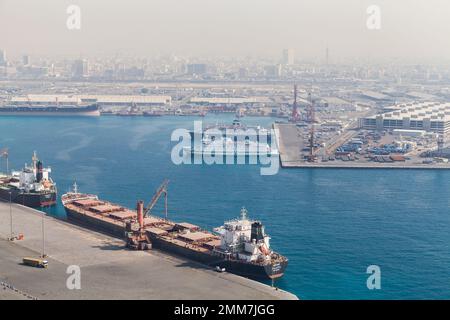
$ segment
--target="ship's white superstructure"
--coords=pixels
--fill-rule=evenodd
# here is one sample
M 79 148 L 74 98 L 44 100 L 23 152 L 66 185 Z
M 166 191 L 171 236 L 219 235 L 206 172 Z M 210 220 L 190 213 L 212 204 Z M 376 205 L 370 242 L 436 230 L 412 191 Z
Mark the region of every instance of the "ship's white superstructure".
M 65 204 L 75 201 L 86 200 L 99 200 L 98 196 L 94 195 L 88 194 L 79 193 L 77 183 L 75 182 L 72 187 L 71 191 L 63 195 L 61 199 L 64 206 Z
M 270 260 L 272 252 L 270 249 L 270 238 L 266 233 L 265 235 L 264 227 L 260 222 L 248 219 L 246 209 L 242 207 L 240 219 L 228 221 L 222 226 L 214 229 L 214 231 L 218 233 L 221 239 L 221 250 L 228 252 L 236 256 L 240 260 L 244 260 L 248 262 L 266 260 Z
M 43 168 L 42 164 L 37 157 L 36 151 L 34 153 L 32 159 L 32 165 L 28 167 L 27 163 L 21 171 L 12 171 L 11 175 L 12 179 L 9 185 L 16 187 L 18 189 L 24 190 L 27 192 L 33 191 L 40 192 L 54 188 L 55 184 L 50 176 L 51 171 L 51 167 Z
M 202 143 L 193 147 L 187 146 L 183 148 L 186 154 L 207 154 L 222 155 L 245 156 L 255 156 L 266 155 L 277 156 L 279 153 L 276 148 L 271 148 L 268 143 L 259 142 L 247 139 L 245 140 L 235 141 L 228 137 L 212 139 L 207 135 L 202 138 Z

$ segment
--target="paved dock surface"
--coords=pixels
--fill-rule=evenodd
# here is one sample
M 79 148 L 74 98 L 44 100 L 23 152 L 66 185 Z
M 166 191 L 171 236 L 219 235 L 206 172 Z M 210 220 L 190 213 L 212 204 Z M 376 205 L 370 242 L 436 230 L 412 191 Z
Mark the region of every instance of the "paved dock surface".
M 39 211 L 13 204 L 13 229 L 16 235 L 20 233 L 24 234 L 24 240 L 10 242 L 5 240 L 10 235 L 10 219 L 9 204 L 0 202 L 0 281 L 14 288 L 13 290 L 0 285 L 0 299 L 186 299 L 297 299 L 294 295 L 248 279 L 227 273 L 217 273 L 198 264 L 156 251 L 145 252 L 126 250 L 122 241 L 72 225 L 66 222 L 50 217 L 44 218 L 45 238 L 45 252 L 48 256 L 49 265 L 48 269 L 39 269 L 22 265 L 22 258 L 26 256 L 38 257 L 43 250 L 42 239 L 42 215 Z M 69 276 L 66 272 L 69 265 L 78 265 L 81 269 L 81 290 L 67 290 L 66 281 Z
M 274 124 L 274 128 L 279 134 L 278 141 L 280 156 L 280 160 L 283 166 L 292 163 L 296 163 L 303 162 L 301 156 L 301 149 L 304 148 L 302 139 L 300 135 L 299 137 L 300 131 L 295 124 Z
M 428 169 L 435 170 L 439 169 L 446 170 L 450 170 L 450 163 L 438 163 L 428 164 L 413 162 L 402 162 L 382 163 L 364 160 L 354 161 L 338 161 L 318 162 L 314 163 L 308 162 L 302 159 L 301 151 L 304 146 L 304 143 L 300 135 L 299 136 L 300 131 L 295 124 L 287 124 L 275 124 L 273 128 L 278 129 L 278 138 L 281 164 L 283 168 L 316 168 L 347 169 Z M 340 139 L 333 142 L 333 146 L 339 145 L 349 139 L 354 135 L 354 131 L 349 131 Z

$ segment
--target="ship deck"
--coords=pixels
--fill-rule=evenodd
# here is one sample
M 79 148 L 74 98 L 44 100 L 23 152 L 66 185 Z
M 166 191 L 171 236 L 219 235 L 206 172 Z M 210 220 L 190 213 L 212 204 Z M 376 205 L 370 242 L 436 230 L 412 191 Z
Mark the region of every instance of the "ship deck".
M 151 238 L 154 237 L 182 248 L 186 248 L 199 253 L 203 253 L 220 257 L 224 257 L 224 253 L 220 249 L 220 237 L 206 230 L 202 230 L 200 227 L 186 222 L 178 223 L 154 216 L 148 215 L 144 220 L 144 229 Z M 90 199 L 84 199 L 82 200 L 76 200 L 65 204 L 66 209 L 104 222 L 116 227 L 121 227 L 125 231 L 126 222 L 137 218 L 137 212 L 110 202 L 98 199 L 94 200 Z M 276 254 L 271 257 L 270 263 L 282 262 L 286 259 L 280 255 Z M 264 265 L 269 263 L 267 261 L 251 262 L 256 265 Z M 227 259 L 232 259 L 229 255 Z
M 206 231 L 202 230 L 197 226 L 187 223 L 176 223 L 172 221 L 149 215 L 144 220 L 144 229 L 152 236 L 158 237 L 175 245 L 206 253 L 210 251 L 210 248 L 204 247 L 204 244 L 212 242 L 210 241 L 219 240 L 218 236 Z M 137 217 L 136 212 L 110 202 L 101 200 L 81 200 L 68 203 L 64 206 L 68 209 L 90 217 L 96 219 L 101 220 L 112 225 L 125 228 L 126 222 Z M 188 233 L 179 232 L 179 230 L 189 230 Z

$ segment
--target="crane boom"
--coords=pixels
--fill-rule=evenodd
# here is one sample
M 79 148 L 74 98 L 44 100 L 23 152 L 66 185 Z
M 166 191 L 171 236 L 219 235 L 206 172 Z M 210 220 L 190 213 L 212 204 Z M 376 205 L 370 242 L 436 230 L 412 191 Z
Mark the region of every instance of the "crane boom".
M 160 197 L 164 194 L 165 198 L 165 218 L 167 219 L 168 210 L 167 205 L 167 198 L 168 192 L 167 188 L 169 183 L 169 180 L 165 179 L 163 182 L 159 187 L 154 195 L 152 199 L 145 209 L 144 212 L 144 217 L 146 217 L 156 204 Z

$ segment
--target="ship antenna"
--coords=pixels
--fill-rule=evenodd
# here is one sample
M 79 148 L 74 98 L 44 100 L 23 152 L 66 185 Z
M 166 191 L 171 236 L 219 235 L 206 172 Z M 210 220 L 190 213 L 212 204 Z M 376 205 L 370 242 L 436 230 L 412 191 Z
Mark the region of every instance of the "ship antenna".
M 36 165 L 38 160 L 36 151 L 33 152 L 32 160 L 33 164 L 33 168 L 36 169 Z
M 74 182 L 73 187 L 73 193 L 77 194 L 78 192 L 78 186 L 76 182 Z
M 247 214 L 248 212 L 245 207 L 242 207 L 241 210 L 241 220 L 247 220 Z

